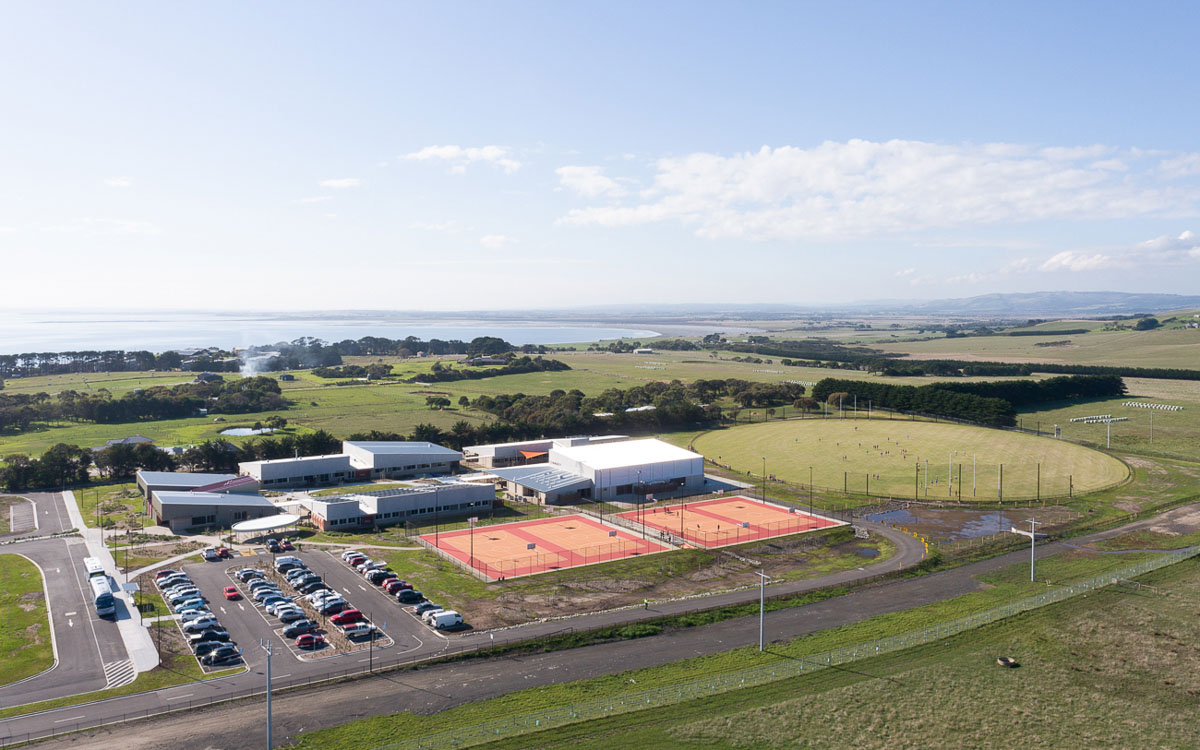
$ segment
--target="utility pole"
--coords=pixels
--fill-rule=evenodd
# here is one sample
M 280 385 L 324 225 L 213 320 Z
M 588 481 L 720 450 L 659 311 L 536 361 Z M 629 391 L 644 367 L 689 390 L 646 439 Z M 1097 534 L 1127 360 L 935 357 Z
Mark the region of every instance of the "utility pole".
M 271 672 L 271 658 L 274 653 L 273 643 L 268 639 L 264 641 L 260 639 L 260 647 L 267 655 L 266 678 L 266 696 L 267 718 L 267 746 L 268 750 L 272 750 L 273 746 L 272 725 L 272 701 Z
M 765 584 L 767 577 L 761 568 L 759 572 L 760 580 L 760 618 L 759 641 L 759 649 L 762 653 L 765 648 Z
M 1150 444 L 1153 444 L 1153 410 L 1150 413 Z
M 810 472 L 809 493 L 809 511 L 810 517 L 813 513 L 813 468 L 810 464 L 809 468 Z
M 1107 437 L 1106 442 L 1106 448 L 1111 448 L 1111 420 L 1106 420 Z
M 1027 520 L 1030 524 L 1030 532 L 1024 532 L 1013 527 L 1014 533 L 1027 534 L 1031 540 L 1030 567 L 1030 582 L 1035 582 L 1035 556 L 1036 534 L 1036 525 L 1041 523 L 1032 518 Z

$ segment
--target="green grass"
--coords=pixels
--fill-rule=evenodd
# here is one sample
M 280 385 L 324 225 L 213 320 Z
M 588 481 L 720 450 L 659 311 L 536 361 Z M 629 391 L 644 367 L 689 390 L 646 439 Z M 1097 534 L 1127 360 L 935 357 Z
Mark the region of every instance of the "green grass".
M 110 530 L 136 530 L 151 522 L 142 514 L 143 496 L 135 483 L 119 483 L 88 486 L 74 491 L 84 523 L 91 528 L 103 527 Z M 118 543 L 121 537 L 114 537 L 113 543 Z
M 10 533 L 11 507 L 19 503 L 26 503 L 27 499 L 17 496 L 0 496 L 0 534 Z
M 578 389 L 592 396 L 610 388 L 622 389 L 652 381 L 738 378 L 751 381 L 780 382 L 786 380 L 816 381 L 827 376 L 870 378 L 866 372 L 780 366 L 777 359 L 762 365 L 732 361 L 727 351 L 714 360 L 707 352 L 657 352 L 653 355 L 613 355 L 578 351 L 549 355 L 567 362 L 573 370 L 553 373 L 532 373 L 427 385 L 386 382 L 337 386 L 306 371 L 294 373 L 298 380 L 281 384 L 283 395 L 294 403 L 288 410 L 247 415 L 221 415 L 224 421 L 216 422 L 217 416 L 111 424 L 60 422 L 37 425 L 24 433 L 0 435 L 0 455 L 11 453 L 39 454 L 54 443 L 65 442 L 86 447 L 102 445 L 107 439 L 142 433 L 162 446 L 195 444 L 210 439 L 226 439 L 239 445 L 255 437 L 221 437 L 219 431 L 236 426 L 250 426 L 276 413 L 289 421 L 287 430 L 302 433 L 323 429 L 339 436 L 372 429 L 410 434 L 416 425 L 425 421 L 445 430 L 461 419 L 476 424 L 494 419 L 491 415 L 457 407 L 458 398 L 518 392 L 540 396 L 556 389 Z M 135 388 L 189 382 L 188 373 L 115 373 L 111 375 L 66 375 L 9 380 L 5 392 L 51 393 L 71 388 L 86 391 L 107 387 L 116 397 Z M 412 378 L 429 372 L 435 360 L 364 357 L 347 357 L 347 363 L 365 364 L 381 360 L 393 364 L 396 380 Z M 447 393 L 455 407 L 432 411 L 424 404 L 427 394 Z M 928 378 L 893 379 L 898 383 L 933 382 Z M 664 369 L 643 369 L 650 362 L 661 362 Z M 239 378 L 237 374 L 224 374 L 227 379 Z
M 867 619 L 859 623 L 823 631 L 782 644 L 775 644 L 764 654 L 752 646 L 653 667 L 630 670 L 592 679 L 516 691 L 494 699 L 469 704 L 430 715 L 400 713 L 363 719 L 338 727 L 302 735 L 295 746 L 300 748 L 374 746 L 388 742 L 432 734 L 454 726 L 463 726 L 560 705 L 615 696 L 717 674 L 805 656 L 943 622 L 993 607 L 1044 589 L 1044 584 L 1028 583 L 1028 568 L 1020 563 L 984 577 L 988 589 L 930 605 Z M 1131 564 L 1143 555 L 1104 555 L 1078 551 L 1039 562 L 1039 577 L 1061 583 Z M 795 696 L 797 684 L 826 674 L 870 677 L 874 661 L 857 663 L 851 668 L 782 682 L 762 689 L 772 696 Z M 547 741 L 554 742 L 559 732 L 587 731 L 587 724 L 511 740 L 512 747 L 540 746 Z M 749 689 L 707 700 L 704 715 L 712 715 L 714 708 L 753 694 Z M 609 727 L 619 733 L 620 728 L 640 720 L 641 714 L 628 714 L 612 719 Z M 631 744 L 610 734 L 604 747 L 627 747 Z M 673 747 L 671 739 L 662 737 L 642 747 Z M 691 704 L 653 711 L 655 720 Z M 971 632 L 951 641 L 971 643 L 977 635 Z M 1038 611 L 1061 612 L 1069 603 Z M 1074 602 L 1096 601 L 1099 597 L 1092 595 Z M 897 690 L 919 688 L 906 682 Z M 934 654 L 944 651 L 943 644 L 932 647 Z M 926 679 L 926 685 L 938 685 L 937 679 Z M 1007 627 L 1003 623 L 984 630 Z M 1191 562 L 1173 568 L 1187 569 Z M 1013 622 L 1027 621 L 1028 615 Z
M 1018 433 L 951 424 L 882 419 L 849 418 L 767 422 L 711 431 L 695 440 L 694 448 L 708 458 L 745 474 L 746 482 L 761 479 L 764 456 L 767 472 L 796 485 L 808 485 L 811 464 L 814 485 L 842 490 L 844 471 L 848 490 L 859 493 L 867 489 L 868 475 L 871 495 L 913 498 L 915 466 L 920 462 L 922 499 L 951 499 L 946 465 L 951 459 L 956 474 L 962 464 L 962 499 L 997 500 L 998 464 L 1004 463 L 1004 499 L 1034 498 L 1037 485 L 1037 464 L 1041 463 L 1041 496 L 1068 495 L 1068 477 L 1073 477 L 1075 493 L 1080 494 L 1122 481 L 1129 474 L 1126 466 L 1113 457 L 1070 443 Z M 971 493 L 971 456 L 977 456 L 975 495 Z M 929 468 L 929 485 L 926 493 L 924 478 L 926 460 Z
M 901 343 L 880 343 L 879 348 L 892 352 L 911 354 L 915 358 L 970 359 L 1088 364 L 1173 368 L 1196 368 L 1196 347 L 1200 340 L 1200 330 L 1168 328 L 1145 331 L 1097 331 L 1061 337 L 1070 340 L 1070 345 L 1063 347 L 1036 347 L 1037 343 L 1055 339 L 1055 336 L 1003 336 L 955 338 Z M 1064 328 L 1080 328 L 1088 325 L 1071 323 Z
M 1044 431 L 1051 431 L 1053 424 L 1058 424 L 1067 439 L 1105 445 L 1108 431 L 1105 424 L 1071 423 L 1070 418 L 1092 415 L 1111 414 L 1115 417 L 1127 417 L 1129 421 L 1113 423 L 1111 428 L 1112 449 L 1166 455 L 1195 460 L 1200 456 L 1200 382 L 1125 378 L 1130 395 L 1117 399 L 1096 400 L 1080 404 L 1048 404 L 1045 408 L 1024 412 L 1019 415 L 1025 427 L 1033 427 L 1038 421 Z M 1153 411 L 1153 442 L 1150 435 L 1151 410 L 1123 405 L 1128 401 L 1134 401 L 1184 406 L 1179 412 Z
M 37 566 L 25 558 L 15 554 L 1 554 L 0 559 L 0 629 L 0 662 L 4 665 L 0 682 L 6 684 L 20 680 L 48 669 L 53 663 L 54 657 L 42 575 Z

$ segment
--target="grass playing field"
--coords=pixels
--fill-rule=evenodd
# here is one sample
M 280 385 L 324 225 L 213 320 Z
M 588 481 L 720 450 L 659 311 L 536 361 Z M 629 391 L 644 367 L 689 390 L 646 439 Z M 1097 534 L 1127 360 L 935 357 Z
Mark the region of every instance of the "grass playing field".
M 811 466 L 813 485 L 886 497 L 913 498 L 915 482 L 922 498 L 943 499 L 961 495 L 962 499 L 997 500 L 1000 464 L 1004 464 L 1004 500 L 1030 499 L 1038 495 L 1038 465 L 1041 464 L 1040 496 L 1067 495 L 1070 480 L 1077 495 L 1122 481 L 1129 473 L 1124 463 L 1108 455 L 1066 442 L 1020 433 L 950 424 L 862 418 L 790 420 L 735 427 L 703 434 L 694 442 L 694 449 L 715 462 L 749 474 L 749 481 L 761 479 L 765 457 L 767 474 L 795 484 L 808 485 Z M 974 484 L 972 480 L 972 457 L 976 460 Z M 957 482 L 961 465 L 961 489 Z

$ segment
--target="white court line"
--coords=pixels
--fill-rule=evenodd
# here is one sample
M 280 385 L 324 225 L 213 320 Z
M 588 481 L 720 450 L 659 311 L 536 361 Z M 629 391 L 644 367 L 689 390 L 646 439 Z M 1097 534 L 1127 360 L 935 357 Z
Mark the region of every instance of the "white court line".
M 60 723 L 79 720 L 87 717 L 84 714 L 79 716 L 57 720 L 53 723 Z

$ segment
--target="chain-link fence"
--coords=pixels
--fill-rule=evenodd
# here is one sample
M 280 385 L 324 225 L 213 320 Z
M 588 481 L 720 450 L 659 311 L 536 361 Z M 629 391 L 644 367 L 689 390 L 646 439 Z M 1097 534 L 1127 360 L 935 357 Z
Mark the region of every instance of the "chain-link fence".
M 844 664 L 933 642 L 1016 615 L 1102 588 L 1199 555 L 1200 547 L 1191 547 L 1037 594 L 988 610 L 917 630 L 803 657 L 784 659 L 772 664 L 630 693 L 621 696 L 576 703 L 462 727 L 422 737 L 380 746 L 374 750 L 417 750 L 425 748 L 458 748 L 618 714 L 669 705 L 781 680 Z

